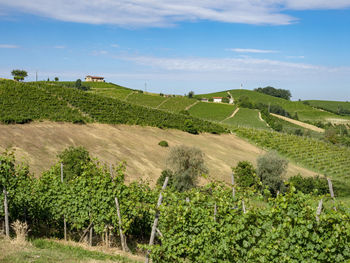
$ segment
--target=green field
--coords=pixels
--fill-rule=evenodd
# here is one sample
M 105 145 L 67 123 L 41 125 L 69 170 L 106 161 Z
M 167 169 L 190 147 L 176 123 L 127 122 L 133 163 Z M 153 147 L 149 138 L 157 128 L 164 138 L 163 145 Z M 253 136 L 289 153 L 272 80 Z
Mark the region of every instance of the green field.
M 224 121 L 223 123 L 237 127 L 247 127 L 261 129 L 269 129 L 265 121 L 261 121 L 258 116 L 259 112 L 258 110 L 244 108 L 240 108 L 233 118 L 230 118 Z
M 340 108 L 350 111 L 350 102 L 337 101 L 333 101 L 315 100 L 308 100 L 304 102 L 311 104 L 310 105 L 313 107 L 314 107 L 326 110 L 333 112 L 338 113 Z
M 296 112 L 301 121 L 309 121 L 314 122 L 319 121 L 326 122 L 333 121 L 338 119 L 342 121 L 350 122 L 350 117 L 346 117 L 337 115 L 330 112 L 325 112 L 314 108 L 301 102 L 297 101 L 290 101 L 283 99 L 267 95 L 262 93 L 249 90 L 239 89 L 235 90 L 231 90 L 229 91 L 232 95 L 236 101 L 240 96 L 245 96 L 249 97 L 250 101 L 254 103 L 261 103 L 265 104 L 278 105 L 287 111 L 293 116 Z M 202 94 L 196 95 L 196 97 L 205 98 L 210 98 L 216 96 L 227 97 L 227 91 L 223 91 L 221 92 L 212 93 L 206 94 Z
M 134 104 L 155 108 L 159 105 L 164 101 L 166 100 L 166 98 L 158 95 L 151 95 L 140 93 L 134 93 L 130 95 L 129 95 L 126 100 L 127 101 Z
M 162 104 L 158 109 L 167 110 L 173 112 L 178 112 L 182 110 L 184 110 L 189 106 L 196 102 L 198 100 L 193 99 L 190 99 L 186 97 L 182 97 L 176 96 L 178 97 L 171 97 L 167 99 L 167 101 Z
M 233 113 L 236 108 L 236 106 L 227 104 L 215 103 L 200 102 L 195 105 L 189 109 L 190 115 L 200 118 L 201 118 L 213 121 L 222 121 Z

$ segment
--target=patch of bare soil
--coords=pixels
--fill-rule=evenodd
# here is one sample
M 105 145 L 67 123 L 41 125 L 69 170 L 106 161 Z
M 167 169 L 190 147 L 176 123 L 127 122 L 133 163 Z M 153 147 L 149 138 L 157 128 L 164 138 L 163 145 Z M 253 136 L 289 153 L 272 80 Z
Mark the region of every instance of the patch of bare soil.
M 272 113 L 269 113 L 272 115 L 276 117 L 284 120 L 297 125 L 302 127 L 308 129 L 318 132 L 323 133 L 325 130 L 316 126 L 309 124 L 296 120 L 283 116 Z
M 236 165 L 239 161 L 247 160 L 256 164 L 256 158 L 265 152 L 259 148 L 232 134 L 217 135 L 209 134 L 192 135 L 188 133 L 176 130 L 165 130 L 157 128 L 121 125 L 93 124 L 81 125 L 66 123 L 38 122 L 22 125 L 0 125 L 0 151 L 11 147 L 15 149 L 17 160 L 28 164 L 32 172 L 39 175 L 57 162 L 57 154 L 70 146 L 84 146 L 92 156 L 107 164 L 114 164 L 123 161 L 127 162 L 126 177 L 127 182 L 142 179 L 147 180 L 154 185 L 162 170 L 166 168 L 166 159 L 171 147 L 183 144 L 200 148 L 205 154 L 205 160 L 209 170 L 210 178 L 230 182 L 231 167 Z M 317 174 L 309 170 L 290 163 L 286 176 L 291 176 L 300 173 L 306 176 L 311 176 Z M 166 140 L 170 147 L 166 148 L 157 145 L 162 140 Z

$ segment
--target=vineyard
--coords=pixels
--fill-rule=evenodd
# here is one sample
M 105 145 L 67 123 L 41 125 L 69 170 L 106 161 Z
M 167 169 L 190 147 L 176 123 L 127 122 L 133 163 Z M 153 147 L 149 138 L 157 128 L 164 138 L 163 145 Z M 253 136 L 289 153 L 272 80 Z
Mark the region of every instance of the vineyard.
M 350 121 L 350 118 L 342 116 L 329 112 L 325 112 L 314 108 L 299 101 L 289 101 L 284 99 L 278 98 L 261 93 L 255 91 L 239 89 L 234 90 L 229 91 L 237 102 L 238 98 L 243 96 L 248 97 L 251 102 L 256 104 L 261 103 L 268 105 L 278 105 L 288 112 L 293 115 L 297 113 L 301 121 L 309 121 L 313 122 L 320 121 L 325 122 L 337 120 L 348 122 Z M 227 97 L 227 91 L 213 93 L 196 95 L 196 97 L 201 98 L 210 98 L 216 96 Z
M 1 188 L 5 189 L 10 221 L 20 220 L 28 222 L 33 237 L 37 236 L 67 238 L 74 240 L 91 239 L 95 243 L 100 240 L 109 245 L 115 245 L 132 248 L 136 242 L 137 250 L 143 250 L 155 262 L 322 262 L 344 262 L 350 259 L 350 213 L 339 202 L 335 202 L 335 207 L 328 196 L 315 197 L 297 192 L 292 185 L 286 194 L 270 198 L 253 189 L 242 189 L 235 185 L 213 183 L 180 193 L 169 187 L 151 189 L 147 184 L 135 182 L 129 185 L 124 184 L 124 168 L 123 164 L 110 168 L 99 164 L 97 160 L 74 164 L 74 173 L 67 173 L 66 166 L 62 166 L 58 163 L 38 178 L 30 175 L 25 167 L 15 168 L 13 154 L 2 154 L 0 158 Z M 4 195 L 1 195 L 0 216 L 4 217 Z M 324 199 L 324 206 L 317 214 L 317 200 Z M 147 244 L 151 234 L 157 233 L 154 243 Z M 264 205 L 255 206 L 256 200 Z M 162 191 L 162 198 L 158 199 Z
M 26 84 L 2 81 L 0 84 L 0 91 L 2 95 L 0 99 L 0 104 L 3 109 L 0 114 L 2 123 L 19 123 L 28 122 L 34 120 L 43 120 L 64 121 L 78 123 L 82 123 L 91 119 L 97 122 L 112 124 L 119 124 L 142 125 L 163 128 L 171 128 L 178 129 L 192 133 L 204 132 L 217 133 L 227 132 L 224 128 L 216 124 L 205 121 L 189 116 L 167 112 L 126 103 L 116 99 L 101 96 L 71 88 L 50 83 Z
M 195 105 L 191 107 L 189 111 L 191 115 L 197 117 L 213 121 L 221 121 L 228 117 L 235 111 L 236 107 L 237 106 L 227 104 L 211 103 L 204 102 L 200 102 Z
M 308 100 L 304 102 L 307 103 L 313 107 L 319 108 L 325 110 L 335 113 L 340 114 L 342 114 L 342 109 L 348 116 L 350 113 L 350 102 L 332 101 L 312 100 Z
M 275 150 L 297 163 L 331 177 L 340 182 L 347 185 L 346 188 L 350 182 L 348 180 L 350 173 L 350 149 L 347 147 L 343 147 L 330 144 L 323 141 L 307 137 L 303 137 L 270 131 L 258 130 L 245 128 L 235 129 L 236 134 L 245 138 L 263 148 Z M 349 194 L 349 189 L 345 191 Z
M 233 118 L 230 118 L 223 122 L 223 123 L 237 127 L 246 127 L 262 129 L 269 129 L 265 121 L 260 120 L 259 117 L 259 111 L 257 110 L 245 108 L 240 108 Z

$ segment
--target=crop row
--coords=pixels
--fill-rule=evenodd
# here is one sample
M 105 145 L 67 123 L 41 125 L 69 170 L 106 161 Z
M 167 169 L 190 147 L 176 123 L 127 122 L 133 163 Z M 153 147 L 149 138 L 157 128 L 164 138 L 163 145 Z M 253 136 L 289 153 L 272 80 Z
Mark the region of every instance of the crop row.
M 307 137 L 302 137 L 294 135 L 291 135 L 269 131 L 248 129 L 246 127 L 234 130 L 237 134 L 253 142 L 262 147 L 275 150 L 291 159 L 292 160 L 305 166 L 316 170 L 330 176 L 337 177 L 350 176 L 350 149 L 346 147 L 337 146 L 323 141 Z
M 88 115 L 96 121 L 101 123 L 118 124 L 143 125 L 164 128 L 172 128 L 190 132 L 193 133 L 199 132 L 222 133 L 226 131 L 222 126 L 196 118 L 179 114 L 172 113 L 135 105 L 111 98 L 105 97 L 71 88 L 55 85 L 47 85 L 41 84 L 40 87 L 43 88 L 50 93 L 61 98 Z
M 78 110 L 70 108 L 65 101 L 60 100 L 57 98 L 52 96 L 43 90 L 37 88 L 37 87 L 30 84 L 25 84 L 12 81 L 0 81 L 0 122 L 5 123 L 25 123 L 34 120 L 41 120 L 62 121 L 82 123 L 87 120 L 80 114 Z

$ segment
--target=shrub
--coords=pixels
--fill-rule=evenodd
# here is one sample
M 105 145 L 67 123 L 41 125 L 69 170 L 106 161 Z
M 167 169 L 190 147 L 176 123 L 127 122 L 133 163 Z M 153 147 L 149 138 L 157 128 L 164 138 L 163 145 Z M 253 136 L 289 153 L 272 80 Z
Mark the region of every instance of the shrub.
M 240 161 L 234 169 L 233 167 L 233 171 L 235 175 L 235 179 L 238 185 L 242 187 L 251 187 L 257 184 L 258 183 L 258 179 L 256 175 L 256 172 L 253 166 L 250 162 L 246 161 Z
M 326 178 L 322 178 L 318 176 L 314 177 L 303 177 L 299 174 L 296 176 L 290 177 L 288 181 L 290 183 L 296 188 L 296 190 L 303 192 L 305 194 L 311 194 L 316 192 L 316 193 L 321 195 L 323 194 L 327 194 L 328 192 L 328 183 Z
M 170 177 L 169 178 L 168 182 L 167 187 L 172 187 L 173 185 L 173 178 L 174 176 L 172 171 L 168 169 L 161 171 L 161 174 L 156 183 L 156 185 L 161 187 L 163 184 L 166 177 Z
M 285 186 L 283 182 L 282 177 L 285 173 L 288 165 L 288 161 L 278 156 L 277 153 L 272 151 L 265 154 L 266 155 L 260 156 L 257 160 L 257 174 L 262 183 L 262 185 L 270 190 L 271 194 L 276 195 L 278 191 L 283 193 L 285 190 Z
M 223 97 L 222 99 L 222 103 L 229 103 L 229 98 L 227 97 Z
M 161 141 L 157 144 L 163 147 L 168 147 L 169 146 L 167 141 L 161 140 L 163 141 Z
M 184 125 L 185 123 L 185 131 L 192 134 L 198 134 L 198 130 L 193 123 L 193 121 L 189 119 L 186 119 Z

